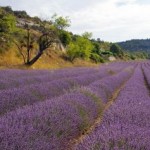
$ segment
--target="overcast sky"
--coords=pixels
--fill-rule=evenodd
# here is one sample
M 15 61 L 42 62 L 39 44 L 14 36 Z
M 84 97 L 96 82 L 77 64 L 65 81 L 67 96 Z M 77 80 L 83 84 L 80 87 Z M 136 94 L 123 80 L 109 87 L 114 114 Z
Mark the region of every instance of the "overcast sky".
M 51 17 L 56 12 L 58 15 L 67 16 L 71 19 L 71 26 L 68 30 L 72 31 L 73 33 L 80 34 L 86 31 L 93 33 L 93 38 L 99 38 L 103 40 L 113 42 L 134 39 L 150 38 L 150 0 L 0 0 L 0 6 L 11 6 L 15 10 L 24 10 L 32 16 L 38 16 L 47 19 Z

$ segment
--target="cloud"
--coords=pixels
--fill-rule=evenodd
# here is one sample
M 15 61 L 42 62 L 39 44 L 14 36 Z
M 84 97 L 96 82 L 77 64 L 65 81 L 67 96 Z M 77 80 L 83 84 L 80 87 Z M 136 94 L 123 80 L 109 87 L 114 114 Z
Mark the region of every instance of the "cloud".
M 50 18 L 55 12 L 59 14 L 57 15 L 69 16 L 73 25 L 69 28 L 72 32 L 80 34 L 86 31 L 93 32 L 94 38 L 100 38 L 104 40 L 111 41 L 121 41 L 136 38 L 148 38 L 150 34 L 150 18 L 149 20 L 150 12 L 150 2 L 147 0 L 92 0 L 94 1 L 88 0 L 75 0 L 77 1 L 71 0 L 36 0 L 32 1 L 26 0 L 27 1 L 22 0 L 16 1 L 18 0 L 9 1 L 11 0 L 1 0 L 0 5 L 10 5 L 13 9 L 26 10 L 29 14 L 33 16 L 37 15 L 44 18 Z
M 94 33 L 95 37 L 101 37 L 105 40 L 112 41 L 120 41 L 133 38 L 146 38 L 149 36 L 150 32 L 149 33 L 150 20 L 148 19 L 150 15 L 150 5 L 141 5 L 137 3 L 133 0 L 134 1 L 124 1 L 124 5 L 117 7 L 117 3 L 122 1 L 116 0 L 110 0 L 102 4 L 96 4 L 91 9 L 90 7 L 87 9 L 77 13 L 80 14 L 80 20 L 82 20 L 82 22 L 78 22 L 79 25 L 83 27 L 83 26 L 90 31 Z M 78 28 L 78 33 L 83 31 L 84 28 L 80 28 L 79 30 Z M 76 27 L 77 23 L 72 25 L 73 29 L 76 29 Z M 77 22 L 78 16 L 73 19 Z

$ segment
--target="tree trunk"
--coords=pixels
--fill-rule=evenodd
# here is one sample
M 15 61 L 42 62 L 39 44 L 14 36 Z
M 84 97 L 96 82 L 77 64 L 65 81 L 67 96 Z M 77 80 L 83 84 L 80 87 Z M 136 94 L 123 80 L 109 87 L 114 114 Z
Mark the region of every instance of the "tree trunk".
M 27 61 L 25 65 L 30 66 L 34 64 L 41 56 L 41 55 L 44 53 L 39 51 L 39 53 L 32 59 L 28 62 Z

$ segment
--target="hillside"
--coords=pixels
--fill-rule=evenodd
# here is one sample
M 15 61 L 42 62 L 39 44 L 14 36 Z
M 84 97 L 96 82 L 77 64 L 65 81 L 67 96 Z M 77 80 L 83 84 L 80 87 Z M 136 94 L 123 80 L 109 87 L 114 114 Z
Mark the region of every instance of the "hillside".
M 70 17 L 59 16 L 56 14 L 53 15 L 50 20 L 43 20 L 36 16 L 31 18 L 26 11 L 14 11 L 11 7 L 7 6 L 5 7 L 0 7 L 0 67 L 5 66 L 10 67 L 24 64 L 25 66 L 39 68 L 57 68 L 74 66 L 95 65 L 101 63 L 118 60 L 144 59 L 148 57 L 142 53 L 137 55 L 126 52 L 117 44 L 103 41 L 100 40 L 100 38 L 94 39 L 92 37 L 92 32 L 85 32 L 80 35 L 77 35 L 67 30 L 71 25 Z
M 135 39 L 131 40 L 123 42 L 119 42 L 116 44 L 119 44 L 123 49 L 134 52 L 137 51 L 147 52 L 150 53 L 150 39 Z
M 92 34 L 88 32 L 83 33 L 83 35 L 76 35 L 67 30 L 70 25 L 70 21 L 68 17 L 58 16 L 55 13 L 50 20 L 43 20 L 36 16 L 31 18 L 26 11 L 18 10 L 14 12 L 11 7 L 7 6 L 5 7 L 0 7 L 0 16 L 1 20 L 0 25 L 0 66 L 14 67 L 15 66 L 24 64 L 27 65 L 31 65 L 35 68 L 59 68 L 63 67 L 95 65 L 102 62 L 109 61 L 109 57 L 113 54 L 110 52 L 104 52 L 110 50 L 111 43 L 105 42 L 98 40 L 91 40 Z M 33 66 L 32 60 L 36 60 Z

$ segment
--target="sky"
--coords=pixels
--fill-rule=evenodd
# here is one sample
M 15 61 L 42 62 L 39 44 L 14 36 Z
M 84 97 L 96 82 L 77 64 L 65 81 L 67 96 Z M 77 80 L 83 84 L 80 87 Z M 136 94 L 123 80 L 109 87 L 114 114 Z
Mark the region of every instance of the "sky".
M 68 28 L 68 30 L 76 34 L 81 34 L 87 31 L 93 33 L 93 38 L 99 38 L 104 41 L 115 42 L 124 41 L 132 39 L 143 39 L 150 38 L 150 0 L 0 0 L 0 6 L 11 6 L 13 10 L 25 10 L 29 15 L 34 16 L 38 16 L 44 19 L 50 19 L 53 14 L 56 13 L 61 16 L 69 16 L 71 23 L 71 27 Z

